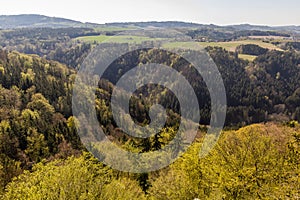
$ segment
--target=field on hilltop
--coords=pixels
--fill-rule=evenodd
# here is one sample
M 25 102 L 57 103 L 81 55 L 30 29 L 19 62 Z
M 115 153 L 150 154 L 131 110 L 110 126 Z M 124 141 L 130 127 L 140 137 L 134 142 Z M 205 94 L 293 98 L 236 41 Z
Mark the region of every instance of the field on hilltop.
M 111 36 L 103 35 L 100 35 L 96 36 L 89 36 L 79 37 L 75 39 L 78 40 L 91 43 L 130 43 L 141 43 L 145 41 L 151 41 L 158 40 L 162 40 L 162 38 L 152 38 L 143 36 L 125 35 L 117 35 Z
M 233 51 L 234 52 L 238 46 L 243 45 L 250 44 L 254 44 L 259 46 L 265 48 L 272 50 L 276 50 L 281 51 L 283 50 L 281 49 L 275 45 L 270 43 L 265 42 L 261 40 L 257 39 L 249 40 L 251 39 L 244 39 L 246 40 L 241 40 L 225 42 L 201 42 L 198 44 L 205 46 L 205 47 L 210 46 L 216 46 L 221 47 L 229 51 Z

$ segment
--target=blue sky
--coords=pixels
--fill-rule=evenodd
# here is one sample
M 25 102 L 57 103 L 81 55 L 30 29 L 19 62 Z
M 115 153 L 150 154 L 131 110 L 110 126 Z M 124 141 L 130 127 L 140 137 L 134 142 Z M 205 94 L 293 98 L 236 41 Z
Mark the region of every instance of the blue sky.
M 10 0 L 0 0 L 0 15 L 15 14 L 40 14 L 52 16 L 68 18 L 86 22 L 104 23 L 108 22 L 147 21 L 182 21 L 209 24 L 217 24 L 221 25 L 247 23 L 266 25 L 300 25 L 300 0 L 247 0 L 190 0 L 100 0 Z

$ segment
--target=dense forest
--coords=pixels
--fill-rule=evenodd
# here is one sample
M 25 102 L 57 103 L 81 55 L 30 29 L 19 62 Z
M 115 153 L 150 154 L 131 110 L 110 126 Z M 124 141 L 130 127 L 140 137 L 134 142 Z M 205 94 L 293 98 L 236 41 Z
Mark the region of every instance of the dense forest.
M 109 103 L 113 87 L 121 76 L 134 67 L 154 60 L 168 65 L 184 74 L 188 80 L 198 80 L 193 86 L 198 99 L 208 100 L 200 104 L 201 118 L 198 134 L 193 144 L 185 154 L 168 167 L 154 172 L 136 174 L 117 171 L 99 161 L 83 146 L 77 133 L 77 121 L 72 112 L 72 102 L 73 86 L 79 66 L 97 44 L 78 40 L 77 37 L 118 34 L 119 30 L 104 30 L 89 28 L 44 28 L 23 28 L 0 31 L 0 199 L 7 199 L 235 199 L 298 199 L 300 195 L 300 118 L 300 63 L 299 42 L 291 41 L 270 41 L 282 49 L 267 49 L 255 44 L 241 44 L 233 52 L 213 45 L 205 49 L 216 64 L 224 81 L 228 106 L 226 116 L 225 128 L 217 144 L 207 157 L 199 158 L 199 152 L 209 124 L 211 111 L 208 91 L 203 79 L 182 59 L 167 52 L 144 49 L 127 54 L 115 61 L 103 75 L 105 80 L 99 81 L 94 100 L 98 119 L 108 138 L 124 149 L 140 153 L 159 150 L 173 138 L 180 122 L 180 115 L 178 101 L 171 92 L 163 88 L 142 88 L 134 93 L 130 106 L 130 113 L 135 122 L 142 125 L 149 124 L 149 105 L 153 99 L 168 109 L 168 119 L 165 126 L 161 132 L 149 138 L 141 139 L 130 137 L 117 127 L 112 116 Z M 199 28 L 197 24 L 170 23 L 172 27 L 181 26 L 183 32 L 197 41 L 205 37 L 209 41 L 228 41 L 250 36 L 266 36 L 291 37 L 288 33 L 279 31 L 247 30 L 236 29 L 230 32 L 216 26 L 204 26 Z M 256 56 L 253 61 L 239 58 L 239 53 Z M 142 97 L 141 92 L 153 98 Z M 154 22 L 150 25 L 166 25 Z M 141 22 L 142 27 L 150 24 Z M 91 127 L 84 127 L 87 131 Z

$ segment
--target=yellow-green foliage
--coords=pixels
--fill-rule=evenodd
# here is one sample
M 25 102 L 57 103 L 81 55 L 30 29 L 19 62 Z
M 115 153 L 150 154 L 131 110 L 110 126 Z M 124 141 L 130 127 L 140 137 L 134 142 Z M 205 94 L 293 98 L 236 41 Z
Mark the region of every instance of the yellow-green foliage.
M 113 172 L 110 168 L 103 165 L 86 153 L 79 158 L 71 157 L 66 160 L 57 160 L 46 164 L 42 162 L 34 166 L 33 172 L 26 171 L 21 175 L 13 180 L 6 188 L 6 192 L 1 199 L 121 199 L 187 199 L 298 199 L 300 194 L 300 180 L 299 176 L 300 170 L 300 126 L 296 123 L 291 123 L 287 125 L 269 124 L 257 124 L 245 127 L 235 131 L 224 131 L 217 144 L 207 157 L 199 158 L 199 152 L 202 144 L 200 139 L 192 145 L 187 152 L 168 168 L 149 174 L 150 187 L 145 195 L 138 183 L 134 179 L 137 175 Z M 0 172 L 4 169 L 0 167 Z
M 287 199 L 295 199 L 299 197 L 300 193 L 299 164 L 297 165 L 286 158 L 291 157 L 290 152 L 290 142 L 299 149 L 299 144 L 295 140 L 292 133 L 296 131 L 299 137 L 299 128 L 288 128 L 286 127 L 269 124 L 267 125 L 252 125 L 241 129 L 237 131 L 228 131 L 224 132 L 214 150 L 206 157 L 202 159 L 198 157 L 201 143 L 194 144 L 187 154 L 186 154 L 176 162 L 168 169 L 161 171 L 159 177 L 153 177 L 152 186 L 149 191 L 151 199 L 192 199 L 196 198 L 203 199 Z M 295 162 L 299 163 L 299 157 L 293 156 Z M 295 156 L 297 151 L 293 151 Z
M 5 69 L 0 63 L 0 73 L 3 74 L 5 73 Z
M 22 72 L 21 73 L 22 81 L 26 81 L 33 82 L 35 77 L 35 74 L 31 68 L 28 68 L 26 73 Z
M 1 199 L 30 199 L 34 200 L 45 199 L 64 199 L 66 200 L 85 199 L 89 200 L 94 199 L 143 199 L 144 194 L 138 186 L 136 182 L 132 180 L 124 178 L 118 179 L 112 179 L 112 173 L 110 169 L 97 162 L 94 158 L 90 158 L 89 154 L 85 154 L 78 158 L 72 157 L 66 160 L 59 160 L 46 164 L 40 163 L 34 166 L 33 172 L 26 171 L 24 174 L 15 179 L 12 183 L 8 185 L 6 194 Z

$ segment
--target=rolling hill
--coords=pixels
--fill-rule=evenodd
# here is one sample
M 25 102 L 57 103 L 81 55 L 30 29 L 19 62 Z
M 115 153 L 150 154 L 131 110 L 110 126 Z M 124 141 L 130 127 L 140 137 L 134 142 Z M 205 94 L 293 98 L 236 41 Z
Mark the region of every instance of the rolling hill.
M 43 15 L 35 14 L 21 14 L 19 15 L 0 15 L 0 29 L 30 28 L 37 28 L 46 27 L 55 28 L 78 27 L 95 28 L 99 27 L 101 28 L 114 27 L 114 28 L 118 27 L 143 28 L 149 28 L 147 27 L 156 28 L 185 28 L 192 29 L 207 28 L 223 30 L 230 31 L 249 30 L 274 31 L 300 32 L 300 26 L 275 26 L 277 27 L 269 26 L 263 26 L 247 24 L 230 25 L 226 26 L 220 26 L 212 24 L 203 24 L 187 22 L 175 21 L 167 21 L 137 22 L 119 22 L 102 24 L 92 23 L 85 23 L 78 21 L 63 18 L 55 17 L 51 17 Z
M 82 27 L 91 26 L 91 24 L 86 24 L 78 21 L 67 19 L 54 17 L 50 17 L 42 15 L 30 14 L 24 14 L 20 15 L 1 15 L 0 18 L 0 28 L 3 29 L 24 28 L 36 28 L 47 27 L 56 28 L 75 27 Z

